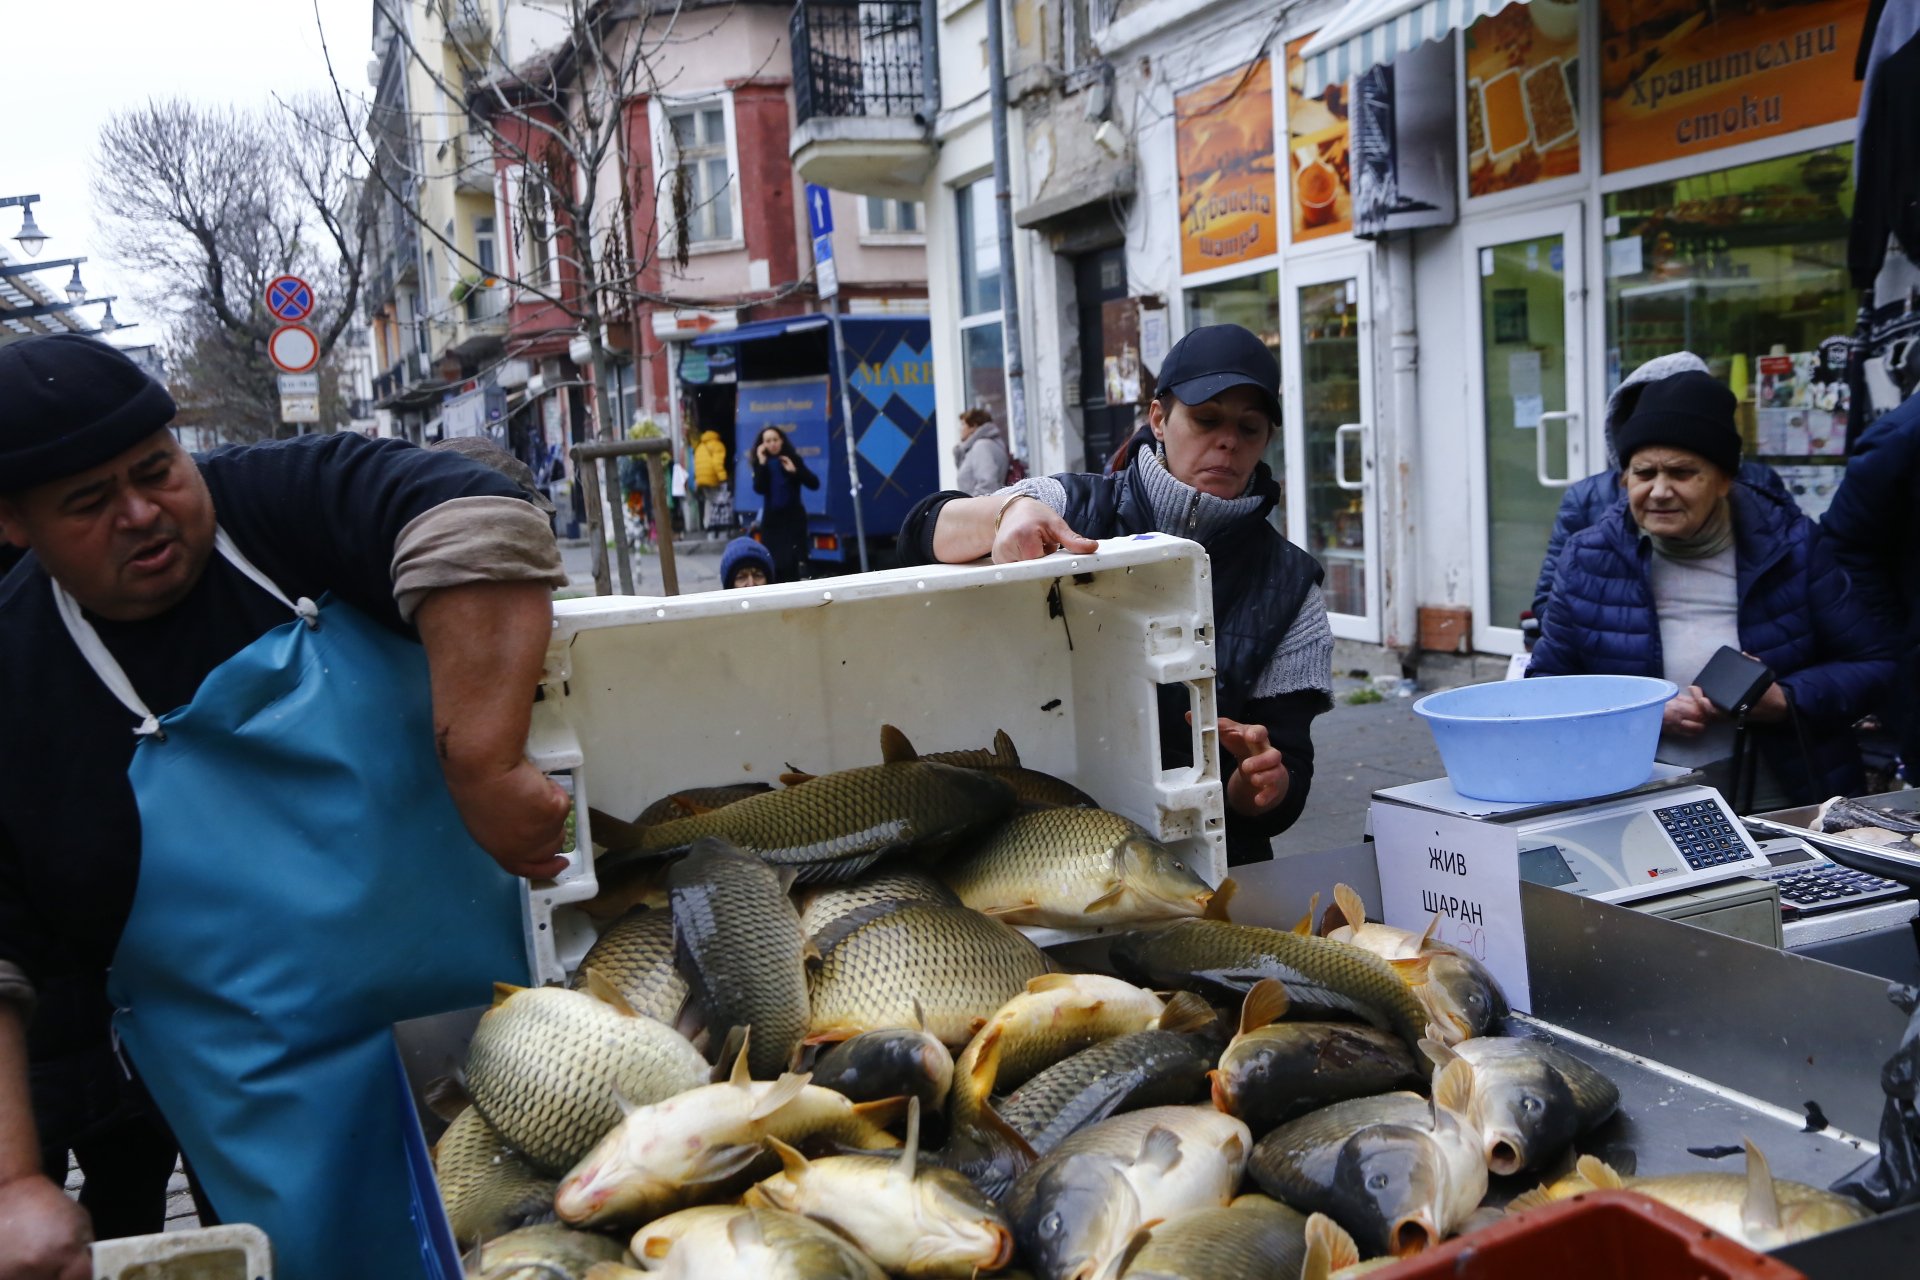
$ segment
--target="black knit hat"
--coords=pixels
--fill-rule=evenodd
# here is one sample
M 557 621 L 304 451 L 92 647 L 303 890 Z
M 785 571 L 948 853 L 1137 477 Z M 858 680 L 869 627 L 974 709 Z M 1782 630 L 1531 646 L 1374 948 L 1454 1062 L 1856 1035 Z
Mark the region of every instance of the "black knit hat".
M 1728 387 L 1704 372 L 1681 372 L 1647 384 L 1630 416 L 1616 429 L 1614 443 L 1623 467 L 1639 448 L 1662 446 L 1687 450 L 1703 456 L 1730 476 L 1738 470 L 1742 443 L 1735 422 L 1737 399 Z
M 14 493 L 103 464 L 166 426 L 175 415 L 176 405 L 165 389 L 119 350 L 76 333 L 28 337 L 0 347 L 0 494 Z

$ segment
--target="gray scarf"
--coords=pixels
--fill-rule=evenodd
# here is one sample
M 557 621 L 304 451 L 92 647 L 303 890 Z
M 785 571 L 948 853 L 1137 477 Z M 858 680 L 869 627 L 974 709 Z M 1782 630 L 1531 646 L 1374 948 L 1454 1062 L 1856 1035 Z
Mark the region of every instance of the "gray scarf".
M 1734 531 L 1729 498 L 1723 496 L 1697 531 L 1685 538 L 1670 538 L 1652 534 L 1641 528 L 1641 535 L 1650 541 L 1655 552 L 1666 558 L 1676 560 L 1694 560 L 1710 558 L 1727 550 L 1734 543 Z

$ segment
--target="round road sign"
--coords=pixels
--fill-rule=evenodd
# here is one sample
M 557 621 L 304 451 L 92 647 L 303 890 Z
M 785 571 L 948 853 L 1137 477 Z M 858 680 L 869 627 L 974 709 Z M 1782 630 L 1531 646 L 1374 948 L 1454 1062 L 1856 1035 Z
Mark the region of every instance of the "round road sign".
M 275 330 L 268 341 L 268 356 L 279 369 L 288 373 L 301 373 L 312 369 L 318 362 L 320 351 L 317 339 L 311 330 L 302 325 L 285 325 Z
M 314 303 L 314 294 L 310 285 L 297 276 L 281 275 L 268 283 L 265 293 L 266 304 L 270 313 L 285 324 L 304 320 L 311 313 Z

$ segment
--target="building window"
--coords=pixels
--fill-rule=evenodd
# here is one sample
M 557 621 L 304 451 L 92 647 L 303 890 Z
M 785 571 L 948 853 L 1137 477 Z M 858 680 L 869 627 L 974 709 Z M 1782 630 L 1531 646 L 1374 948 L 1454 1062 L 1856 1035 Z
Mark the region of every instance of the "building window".
M 1747 453 L 1773 465 L 1810 517 L 1822 515 L 1844 468 L 1847 453 L 1848 385 L 1817 359 L 1822 340 L 1852 331 L 1858 298 L 1848 283 L 1847 246 L 1852 207 L 1851 146 L 1844 144 L 1609 194 L 1605 200 L 1608 388 L 1653 356 L 1684 350 L 1697 353 L 1739 398 L 1737 418 Z
M 1004 340 L 1002 327 L 999 250 L 991 179 L 983 179 L 956 190 L 958 226 L 962 354 L 966 372 L 963 408 L 985 408 L 1003 428 L 1008 427 Z
M 727 128 L 725 104 L 717 102 L 673 111 L 668 116 L 669 163 L 678 171 L 685 203 L 684 234 L 689 248 L 734 241 L 733 194 Z
M 514 204 L 515 274 L 519 281 L 536 288 L 558 280 L 554 222 L 551 213 L 551 194 L 541 171 L 537 169 L 515 169 L 510 174 L 508 183 Z
M 860 234 L 863 241 L 878 243 L 893 241 L 924 243 L 924 211 L 920 202 L 870 196 L 863 199 L 860 206 Z
M 482 276 L 494 276 L 497 271 L 494 218 L 490 215 L 474 217 L 475 263 Z

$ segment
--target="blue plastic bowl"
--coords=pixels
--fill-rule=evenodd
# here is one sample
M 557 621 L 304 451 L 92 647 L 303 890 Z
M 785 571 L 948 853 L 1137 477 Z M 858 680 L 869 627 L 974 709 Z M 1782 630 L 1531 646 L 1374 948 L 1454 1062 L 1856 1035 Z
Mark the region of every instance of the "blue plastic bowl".
M 1562 802 L 1596 797 L 1636 788 L 1651 777 L 1665 703 L 1678 694 L 1677 685 L 1665 680 L 1639 676 L 1575 675 L 1487 683 L 1439 692 L 1420 699 L 1412 708 L 1427 721 L 1453 788 L 1463 797 L 1500 802 Z

